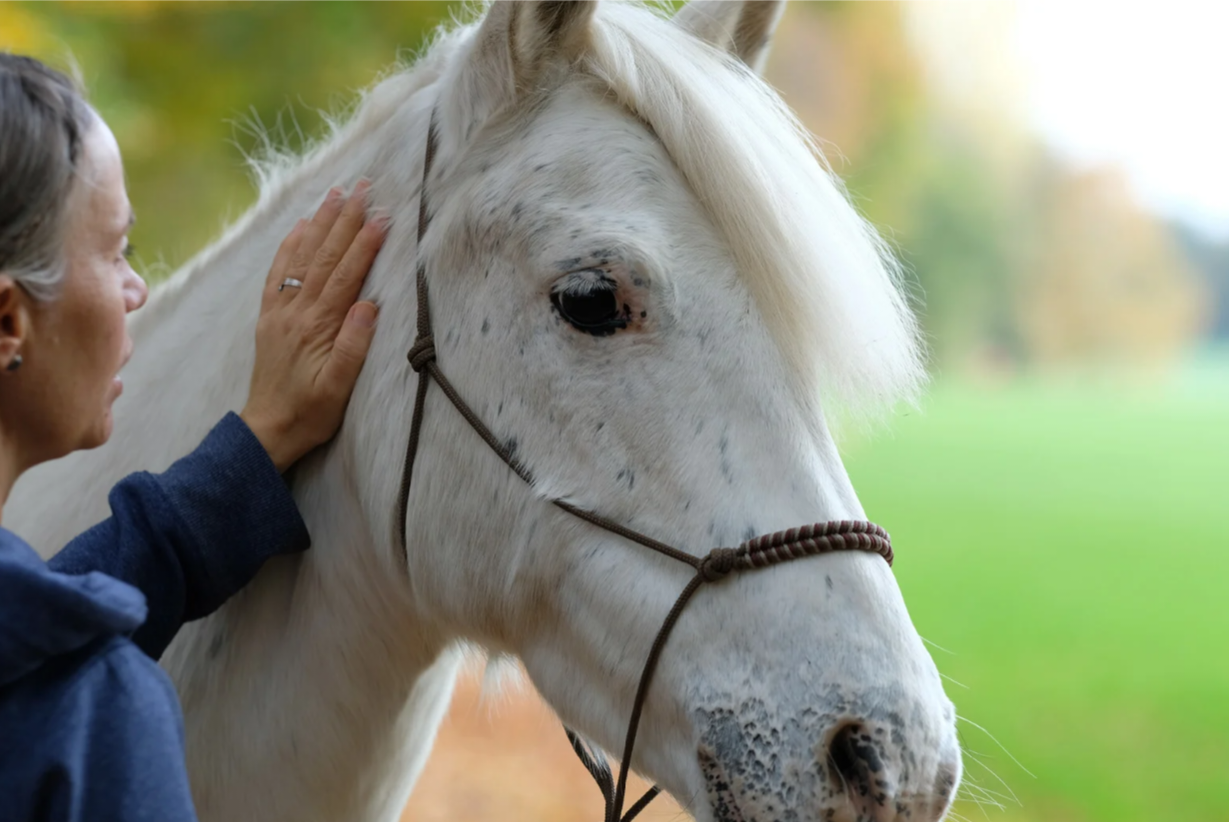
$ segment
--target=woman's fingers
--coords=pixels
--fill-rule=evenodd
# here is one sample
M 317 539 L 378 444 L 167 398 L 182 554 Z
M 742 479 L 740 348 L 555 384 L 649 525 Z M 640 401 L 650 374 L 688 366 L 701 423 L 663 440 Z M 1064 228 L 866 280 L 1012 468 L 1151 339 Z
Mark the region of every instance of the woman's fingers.
M 362 181 L 348 199 L 334 188 L 311 221 L 301 221 L 279 249 L 265 284 L 264 308 L 256 329 L 256 354 L 248 400 L 242 415 L 279 468 L 284 469 L 308 451 L 332 437 L 339 425 L 374 334 L 376 307 L 370 302 L 355 302 L 368 271 L 384 239 L 384 220 L 374 220 L 365 227 L 368 182 Z M 303 281 L 302 289 L 277 290 L 288 277 Z
M 321 380 L 327 391 L 342 399 L 343 408 L 356 382 L 373 339 L 378 311 L 373 303 L 364 301 L 353 304 L 346 315 L 327 361 L 321 371 Z
M 311 277 L 319 270 L 316 261 L 334 226 L 347 203 L 347 199 L 341 188 L 334 187 L 328 193 L 314 216 L 305 227 L 297 249 L 292 259 L 291 271 L 286 275 L 303 281 L 305 292 Z
M 291 263 L 298 249 L 306 223 L 306 219 L 299 219 L 295 225 L 279 247 L 267 277 L 263 292 L 261 309 L 262 313 L 272 304 L 278 293 L 277 288 L 289 274 Z
M 326 283 L 319 299 L 320 306 L 327 313 L 337 317 L 338 321 L 356 300 L 372 264 L 386 238 L 387 220 L 381 216 L 368 221 L 355 236 Z
M 313 299 L 319 295 L 338 267 L 363 225 L 366 218 L 367 198 L 370 182 L 364 179 L 359 181 L 330 226 L 328 233 L 316 251 L 305 280 L 304 294 Z

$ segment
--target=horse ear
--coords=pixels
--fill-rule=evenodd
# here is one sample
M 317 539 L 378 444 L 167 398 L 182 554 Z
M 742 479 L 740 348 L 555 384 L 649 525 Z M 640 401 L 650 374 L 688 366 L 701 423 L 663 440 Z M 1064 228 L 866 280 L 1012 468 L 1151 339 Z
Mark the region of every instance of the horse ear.
M 465 140 L 493 115 L 512 104 L 521 96 L 541 86 L 546 72 L 565 68 L 582 55 L 589 42 L 589 25 L 597 5 L 596 1 L 574 2 L 567 0 L 496 0 L 489 7 L 473 38 L 468 53 L 457 67 L 456 90 L 443 105 L 448 123 L 458 128 L 457 139 Z
M 691 0 L 674 17 L 675 23 L 698 38 L 738 57 L 755 72 L 762 73 L 774 32 L 779 22 L 785 6 L 784 0 Z
M 598 4 L 592 0 L 583 3 L 576 0 L 512 0 L 497 4 L 511 7 L 510 51 L 513 73 L 519 90 L 530 87 L 548 65 L 561 63 L 568 64 L 581 55 L 588 43 L 589 25 Z

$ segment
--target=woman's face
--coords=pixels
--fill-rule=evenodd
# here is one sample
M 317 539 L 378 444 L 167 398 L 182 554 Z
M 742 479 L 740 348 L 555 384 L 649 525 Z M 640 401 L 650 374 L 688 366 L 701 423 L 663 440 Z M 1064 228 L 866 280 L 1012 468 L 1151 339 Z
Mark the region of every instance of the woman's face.
M 134 217 L 125 190 L 121 157 L 112 131 L 97 117 L 84 138 L 79 180 L 74 183 L 66 212 L 65 249 L 66 272 L 60 296 L 49 303 L 31 303 L 30 332 L 22 347 L 24 361 L 20 371 L 20 384 L 11 388 L 26 410 L 17 432 L 34 452 L 27 455 L 32 464 L 80 449 L 98 447 L 109 438 L 112 428 L 111 406 L 123 389 L 118 373 L 131 354 L 133 343 L 126 330 L 125 315 L 144 304 L 148 288 L 127 261 L 127 236 Z

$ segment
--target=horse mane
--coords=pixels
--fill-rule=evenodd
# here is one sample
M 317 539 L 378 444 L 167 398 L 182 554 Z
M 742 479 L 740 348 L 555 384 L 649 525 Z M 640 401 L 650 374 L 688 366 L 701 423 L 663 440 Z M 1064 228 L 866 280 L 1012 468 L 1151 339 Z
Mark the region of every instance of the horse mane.
M 899 400 L 914 400 L 926 377 L 918 327 L 904 294 L 901 268 L 874 229 L 855 211 L 813 139 L 779 97 L 766 83 L 736 58 L 710 47 L 641 5 L 607 3 L 596 16 L 586 67 L 609 87 L 619 101 L 652 128 L 727 241 L 744 282 L 808 400 L 823 399 L 855 414 L 876 411 Z
M 901 267 L 875 230 L 856 212 L 812 137 L 773 90 L 739 60 L 692 37 L 648 5 L 606 1 L 593 20 L 590 47 L 578 68 L 604 84 L 618 101 L 652 129 L 728 243 L 740 274 L 807 401 L 861 416 L 916 397 L 926 378 L 918 326 L 905 294 Z M 170 302 L 195 271 L 207 266 L 226 241 L 275 208 L 291 175 L 343 148 L 347 139 L 377 128 L 405 99 L 439 78 L 446 62 L 467 50 L 459 47 L 480 24 L 456 20 L 440 27 L 416 59 L 393 67 L 340 115 L 326 115 L 327 133 L 302 153 L 286 152 L 257 124 L 259 153 L 248 158 L 261 194 L 256 205 L 159 289 L 136 322 L 152 322 L 161 302 Z M 485 10 L 478 4 L 462 15 L 472 21 Z

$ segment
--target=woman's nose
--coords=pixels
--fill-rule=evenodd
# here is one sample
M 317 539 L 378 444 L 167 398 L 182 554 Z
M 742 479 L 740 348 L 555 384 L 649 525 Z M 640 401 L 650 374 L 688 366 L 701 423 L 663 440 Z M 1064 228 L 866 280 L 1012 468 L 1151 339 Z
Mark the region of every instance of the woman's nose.
M 124 293 L 126 312 L 132 312 L 144 305 L 148 296 L 148 288 L 143 278 L 133 270 L 129 268 L 125 278 L 123 289 Z

